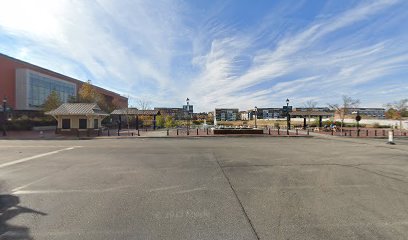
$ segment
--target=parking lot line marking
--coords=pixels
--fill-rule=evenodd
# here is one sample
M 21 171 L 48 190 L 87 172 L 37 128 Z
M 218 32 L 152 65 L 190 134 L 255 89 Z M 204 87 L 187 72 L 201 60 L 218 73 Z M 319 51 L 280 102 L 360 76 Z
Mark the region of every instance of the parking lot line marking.
M 0 168 L 2 168 L 13 165 L 28 161 L 39 158 L 46 156 L 52 155 L 58 153 L 65 151 L 74 149 L 78 147 L 79 146 L 73 146 L 75 147 L 70 147 L 58 150 L 45 153 L 36 155 L 29 157 L 28 157 L 13 161 L 2 164 L 0 164 Z

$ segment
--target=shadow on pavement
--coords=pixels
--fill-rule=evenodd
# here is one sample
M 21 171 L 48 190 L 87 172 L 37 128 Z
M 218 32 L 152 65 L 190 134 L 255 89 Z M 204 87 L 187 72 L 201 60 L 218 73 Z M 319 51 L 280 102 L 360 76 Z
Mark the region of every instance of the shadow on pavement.
M 12 195 L 5 194 L 0 196 L 0 239 L 20 240 L 21 239 L 33 239 L 29 233 L 29 228 L 24 226 L 18 226 L 7 224 L 7 221 L 21 214 L 28 213 L 32 214 L 36 214 L 44 216 L 48 214 L 21 206 L 19 206 L 20 202 L 19 197 Z

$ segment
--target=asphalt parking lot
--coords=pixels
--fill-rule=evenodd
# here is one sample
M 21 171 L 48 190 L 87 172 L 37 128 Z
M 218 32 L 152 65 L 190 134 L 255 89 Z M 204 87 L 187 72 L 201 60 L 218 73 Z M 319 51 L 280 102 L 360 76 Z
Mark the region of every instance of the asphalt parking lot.
M 0 239 L 217 239 L 408 239 L 408 144 L 406 140 L 397 141 L 397 145 L 391 146 L 378 139 L 343 140 L 316 138 L 219 137 L 215 138 L 156 138 L 42 141 L 0 140 L 0 184 L 1 198 Z

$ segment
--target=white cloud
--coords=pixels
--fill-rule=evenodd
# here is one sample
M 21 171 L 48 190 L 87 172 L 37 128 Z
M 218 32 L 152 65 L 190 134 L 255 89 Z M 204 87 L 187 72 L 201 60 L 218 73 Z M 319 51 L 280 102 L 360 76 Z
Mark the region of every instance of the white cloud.
M 380 26 L 377 21 L 367 21 L 401 2 L 396 0 L 364 2 L 336 15 L 327 15 L 323 12 L 314 20 L 307 24 L 296 22 L 295 27 L 289 27 L 293 20 L 284 18 L 282 13 L 292 12 L 300 6 L 283 5 L 267 16 L 257 24 L 243 27 L 239 23 L 226 21 L 223 15 L 228 8 L 227 4 L 218 3 L 209 11 L 198 14 L 187 5 L 178 0 L 138 1 L 126 0 L 122 1 L 106 0 L 91 1 L 45 0 L 30 1 L 18 0 L 9 1 L 0 0 L 0 30 L 12 38 L 26 39 L 28 43 L 16 43 L 11 47 L 19 47 L 8 51 L 18 57 L 84 80 L 91 79 L 96 84 L 130 96 L 135 99 L 140 97 L 151 100 L 156 106 L 180 106 L 186 97 L 190 97 L 197 110 L 211 110 L 215 107 L 225 106 L 247 108 L 255 106 L 279 106 L 289 96 L 297 105 L 312 98 L 324 104 L 337 95 L 357 93 L 357 88 L 404 69 L 408 63 L 408 47 L 403 43 L 406 38 L 403 34 L 395 36 L 370 39 L 371 33 L 391 26 L 399 16 L 388 16 Z M 346 33 L 337 34 L 348 29 L 353 29 Z M 362 25 L 357 29 L 352 28 L 357 24 Z M 392 90 L 384 89 L 384 95 Z
M 239 41 L 243 38 L 238 34 L 229 37 L 226 42 L 225 38 L 214 39 L 208 54 L 204 56 L 198 56 L 205 67 L 203 73 L 197 78 L 195 85 L 201 84 L 205 87 L 196 91 L 196 95 L 203 96 L 198 100 L 206 103 L 206 105 L 216 104 L 227 105 L 232 104 L 239 105 L 245 108 L 252 107 L 253 103 L 251 91 L 262 92 L 266 91 L 268 94 L 256 96 L 257 103 L 265 106 L 278 105 L 288 97 L 294 96 L 298 100 L 306 100 L 313 96 L 322 104 L 326 104 L 327 99 L 332 99 L 335 93 L 339 95 L 353 93 L 348 90 L 354 88 L 359 84 L 366 83 L 388 75 L 408 62 L 407 47 L 402 45 L 397 47 L 393 46 L 393 41 L 384 41 L 366 46 L 362 44 L 366 36 L 358 36 L 357 32 L 341 37 L 341 41 L 322 49 L 320 42 L 334 32 L 351 26 L 365 20 L 372 15 L 379 14 L 399 1 L 377 1 L 367 4 L 362 4 L 337 16 L 319 19 L 304 30 L 281 38 L 275 49 L 268 48 L 253 50 L 257 43 L 258 36 L 245 33 L 245 44 L 234 46 L 234 52 L 230 47 L 230 41 Z M 251 65 L 247 71 L 240 75 L 233 75 L 237 63 L 232 60 L 247 52 L 252 52 L 252 58 Z M 372 26 L 368 23 L 366 28 Z M 322 96 L 316 98 L 316 94 Z M 254 87 L 260 85 L 259 89 Z

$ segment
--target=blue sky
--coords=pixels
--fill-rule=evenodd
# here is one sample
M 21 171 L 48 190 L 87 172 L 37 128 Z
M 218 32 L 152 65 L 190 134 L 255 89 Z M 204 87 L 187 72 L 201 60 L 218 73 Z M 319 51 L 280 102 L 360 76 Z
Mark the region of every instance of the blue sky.
M 361 106 L 376 107 L 408 96 L 408 0 L 333 1 L 252 1 L 248 0 L 206 1 L 157 0 L 153 1 L 113 0 L 84 1 L 78 0 L 0 0 L 0 52 L 85 81 L 89 79 L 95 84 L 130 97 L 130 104 L 135 105 L 139 99 L 150 101 L 152 106 L 182 106 L 187 96 L 195 106 L 195 111 L 209 111 L 217 107 L 238 107 L 242 109 L 283 106 L 287 97 L 294 106 L 301 106 L 308 100 L 317 101 L 320 106 L 340 102 L 341 96 L 345 94 L 361 100 Z

